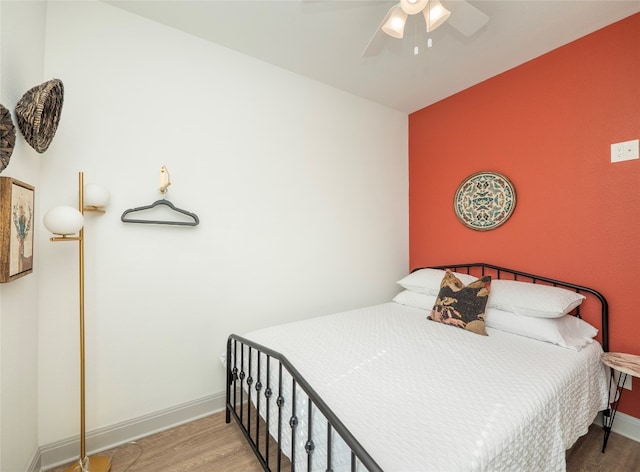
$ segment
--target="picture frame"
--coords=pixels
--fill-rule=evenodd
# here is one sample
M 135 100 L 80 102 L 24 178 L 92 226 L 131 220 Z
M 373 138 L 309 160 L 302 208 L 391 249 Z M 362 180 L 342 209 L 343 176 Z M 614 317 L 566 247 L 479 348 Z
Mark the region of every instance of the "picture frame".
M 6 283 L 29 274 L 33 271 L 33 264 L 35 201 L 35 187 L 10 177 L 0 177 L 0 283 Z

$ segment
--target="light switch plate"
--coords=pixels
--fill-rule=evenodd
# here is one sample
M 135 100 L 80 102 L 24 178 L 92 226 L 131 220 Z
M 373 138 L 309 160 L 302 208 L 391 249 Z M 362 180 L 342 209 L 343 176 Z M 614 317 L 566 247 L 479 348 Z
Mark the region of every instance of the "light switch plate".
M 639 159 L 639 139 L 632 140 L 618 143 L 611 144 L 611 162 L 617 162 L 629 160 Z

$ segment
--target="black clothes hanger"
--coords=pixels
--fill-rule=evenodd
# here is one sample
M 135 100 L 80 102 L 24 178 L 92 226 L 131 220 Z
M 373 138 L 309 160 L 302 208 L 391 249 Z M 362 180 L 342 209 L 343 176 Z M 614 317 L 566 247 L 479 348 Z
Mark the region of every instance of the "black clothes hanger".
M 176 207 L 169 201 L 161 198 L 150 205 L 137 207 L 131 209 L 125 210 L 121 216 L 121 221 L 125 223 L 155 224 L 168 225 L 191 226 L 195 226 L 199 224 L 199 219 L 197 215 L 188 211 Z M 153 209 L 159 205 L 163 205 L 167 206 L 174 211 L 188 216 L 194 220 L 192 221 L 157 220 L 150 220 L 130 218 L 126 215 L 133 213 Z
M 125 210 L 121 216 L 121 221 L 125 223 L 154 224 L 186 226 L 195 226 L 199 224 L 199 219 L 197 215 L 188 211 L 176 207 L 169 201 L 165 199 L 160 199 L 150 205 L 138 207 L 131 209 Z M 193 221 L 175 220 L 160 220 L 142 219 L 130 218 L 126 215 L 133 213 L 153 209 L 159 205 L 167 206 L 173 211 L 190 217 Z M 160 186 L 159 190 L 161 194 L 165 195 L 169 186 L 171 185 L 168 169 L 163 165 L 160 170 Z

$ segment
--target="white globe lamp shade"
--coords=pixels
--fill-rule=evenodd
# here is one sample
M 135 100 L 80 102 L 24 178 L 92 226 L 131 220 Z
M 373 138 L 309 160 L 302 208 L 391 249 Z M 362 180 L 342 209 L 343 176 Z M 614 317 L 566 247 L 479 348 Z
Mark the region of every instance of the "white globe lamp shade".
M 97 184 L 91 183 L 84 186 L 84 206 L 92 208 L 102 208 L 108 205 L 110 199 L 110 195 L 107 189 Z
M 75 234 L 83 227 L 84 221 L 83 216 L 76 208 L 68 206 L 59 206 L 48 211 L 45 215 L 43 221 L 46 228 L 52 233 L 57 235 L 66 236 Z

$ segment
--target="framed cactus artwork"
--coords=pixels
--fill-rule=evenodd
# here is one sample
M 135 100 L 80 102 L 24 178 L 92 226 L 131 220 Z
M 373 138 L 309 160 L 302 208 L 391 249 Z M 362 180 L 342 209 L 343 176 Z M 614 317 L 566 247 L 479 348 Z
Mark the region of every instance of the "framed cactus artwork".
M 0 283 L 10 282 L 32 272 L 33 268 L 34 218 L 35 190 L 33 186 L 9 177 L 0 177 Z

